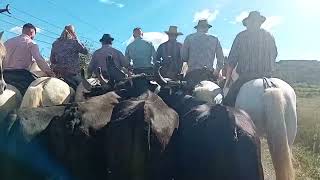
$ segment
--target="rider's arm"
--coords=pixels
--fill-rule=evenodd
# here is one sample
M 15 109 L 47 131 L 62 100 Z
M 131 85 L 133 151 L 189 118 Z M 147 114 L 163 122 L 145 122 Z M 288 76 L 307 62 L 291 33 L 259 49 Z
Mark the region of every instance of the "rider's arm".
M 77 40 L 75 40 L 76 42 L 76 48 L 78 49 L 79 53 L 87 55 L 85 54 L 88 54 L 88 50 L 82 43 Z
M 123 67 L 128 68 L 130 65 L 130 63 L 127 59 L 122 53 L 123 52 L 118 51 L 118 59 L 119 57 L 121 67 Z
M 162 48 L 163 50 L 162 45 L 160 45 L 157 50 L 156 55 L 156 62 L 157 62 L 161 63 L 162 61 L 161 62 L 162 52 Z
M 237 36 L 234 41 L 232 45 L 232 47 L 230 51 L 229 56 L 226 61 L 226 63 L 225 61 L 227 69 L 226 76 L 226 80 L 227 80 L 226 84 L 227 88 L 230 82 L 231 78 L 231 77 L 233 70 L 236 66 L 238 63 L 239 51 L 240 45 L 239 36 Z
M 156 62 L 156 52 L 154 47 L 152 43 L 150 43 L 151 47 L 152 58 L 152 62 L 150 62 L 154 65 Z
M 87 73 L 89 78 L 93 75 L 92 74 L 94 71 L 96 67 L 96 53 L 93 53 L 92 58 L 89 64 L 87 69 Z
M 189 60 L 189 41 L 188 37 L 187 37 L 184 42 L 181 49 L 181 56 L 183 61 L 186 62 Z
M 217 61 L 217 65 L 216 70 L 219 71 L 223 68 L 224 62 L 224 57 L 222 48 L 219 40 L 217 40 L 217 44 L 215 50 Z
M 32 56 L 35 60 L 40 69 L 47 74 L 47 75 L 52 76 L 54 75 L 52 71 L 47 63 L 43 57 L 41 56 L 38 45 L 36 44 L 32 44 L 30 50 L 31 50 L 31 54 Z

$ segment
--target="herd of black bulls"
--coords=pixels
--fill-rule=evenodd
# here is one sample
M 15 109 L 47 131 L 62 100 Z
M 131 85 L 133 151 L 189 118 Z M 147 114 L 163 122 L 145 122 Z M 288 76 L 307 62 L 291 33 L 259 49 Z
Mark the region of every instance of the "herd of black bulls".
M 155 92 L 154 84 L 150 83 L 148 76 L 141 75 L 126 79 L 128 81 L 115 89 L 90 89 L 97 92 L 90 93 L 87 101 L 58 106 L 20 110 L 18 113 L 12 113 L 1 126 L 0 162 L 0 179 L 60 179 L 67 180 L 80 179 L 133 180 L 215 180 L 264 180 L 260 154 L 260 141 L 250 118 L 245 112 L 220 105 L 210 105 L 196 99 L 188 94 L 180 83 L 170 83 L 159 77 L 161 88 L 160 92 Z

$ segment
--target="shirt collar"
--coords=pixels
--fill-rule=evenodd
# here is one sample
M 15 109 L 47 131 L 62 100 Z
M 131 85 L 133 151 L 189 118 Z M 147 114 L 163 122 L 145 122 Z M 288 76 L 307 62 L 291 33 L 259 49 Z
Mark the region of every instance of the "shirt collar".
M 112 45 L 110 44 L 103 44 L 102 47 L 112 47 Z
M 30 36 L 29 36 L 25 34 L 21 34 L 20 37 L 31 39 Z
M 135 40 L 141 40 L 142 38 L 143 37 L 139 37 L 135 38 Z

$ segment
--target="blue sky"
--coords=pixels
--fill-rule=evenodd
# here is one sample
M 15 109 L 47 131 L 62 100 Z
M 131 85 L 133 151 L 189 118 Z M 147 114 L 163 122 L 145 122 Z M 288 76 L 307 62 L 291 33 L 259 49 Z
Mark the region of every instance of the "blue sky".
M 163 32 L 171 25 L 177 25 L 184 36 L 179 37 L 179 41 L 183 42 L 185 35 L 195 32 L 193 28 L 199 18 L 209 18 L 210 22 L 213 26 L 209 33 L 218 36 L 224 49 L 224 53 L 227 54 L 237 33 L 244 29 L 241 22 L 250 10 L 258 10 L 268 18 L 263 27 L 270 31 L 275 37 L 279 53 L 278 60 L 289 59 L 315 59 L 320 60 L 320 52 L 319 48 L 320 34 L 320 25 L 319 21 L 320 17 L 320 0 L 208 0 L 107 0 L 4 0 L 0 0 L 0 5 L 4 7 L 7 3 L 12 6 L 12 18 L 0 14 L 0 30 L 6 30 L 5 38 L 9 38 L 15 35 L 8 32 L 19 32 L 19 27 L 25 23 L 23 21 L 31 22 L 41 29 L 36 38 L 43 55 L 49 57 L 51 44 L 54 40 L 61 32 L 63 27 L 68 24 L 74 24 L 79 37 L 82 41 L 87 40 L 92 44 L 94 49 L 100 48 L 99 40 L 103 33 L 111 33 L 115 38 L 114 46 L 120 50 L 124 51 L 132 32 L 132 29 L 137 26 L 142 27 L 145 33 L 145 38 L 151 41 L 156 45 L 163 41 L 167 38 Z M 39 19 L 34 18 L 30 15 L 37 17 Z

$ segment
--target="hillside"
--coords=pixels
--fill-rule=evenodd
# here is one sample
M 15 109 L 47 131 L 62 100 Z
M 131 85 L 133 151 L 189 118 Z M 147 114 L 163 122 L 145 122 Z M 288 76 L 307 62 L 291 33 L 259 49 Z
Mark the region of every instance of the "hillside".
M 276 65 L 276 71 L 274 76 L 284 80 L 291 84 L 295 84 L 297 83 L 320 85 L 320 61 L 312 60 L 282 60 L 284 61 L 279 61 Z

